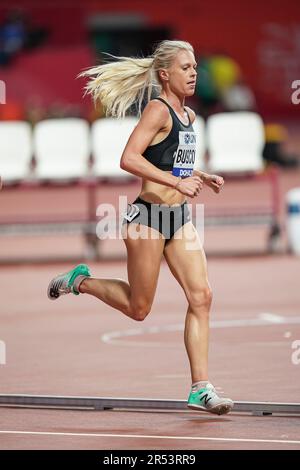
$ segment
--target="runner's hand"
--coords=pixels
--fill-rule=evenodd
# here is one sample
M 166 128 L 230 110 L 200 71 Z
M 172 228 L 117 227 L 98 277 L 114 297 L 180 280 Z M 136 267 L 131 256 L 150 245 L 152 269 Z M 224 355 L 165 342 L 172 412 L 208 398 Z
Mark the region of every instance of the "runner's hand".
M 224 184 L 224 180 L 221 176 L 215 175 L 207 175 L 205 179 L 205 184 L 211 188 L 215 193 L 219 193 L 221 190 Z
M 193 176 L 182 179 L 178 182 L 175 188 L 176 189 L 183 194 L 192 198 L 198 195 L 203 186 L 203 180 L 198 176 Z

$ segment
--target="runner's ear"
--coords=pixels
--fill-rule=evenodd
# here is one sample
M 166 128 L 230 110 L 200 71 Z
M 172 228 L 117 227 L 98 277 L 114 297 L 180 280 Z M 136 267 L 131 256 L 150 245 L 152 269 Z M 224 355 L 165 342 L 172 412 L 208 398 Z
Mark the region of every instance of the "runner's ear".
M 159 73 L 159 75 L 160 79 L 164 81 L 165 82 L 167 82 L 169 79 L 169 71 L 168 73 L 167 69 L 160 69 L 158 73 Z

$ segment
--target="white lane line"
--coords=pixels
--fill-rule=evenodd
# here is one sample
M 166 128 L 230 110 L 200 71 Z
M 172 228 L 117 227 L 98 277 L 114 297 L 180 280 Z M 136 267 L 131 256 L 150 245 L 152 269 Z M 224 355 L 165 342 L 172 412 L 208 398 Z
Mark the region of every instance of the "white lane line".
M 153 439 L 176 440 L 188 440 L 211 441 L 234 442 L 242 442 L 265 443 L 292 444 L 300 444 L 300 440 L 287 440 L 265 439 L 254 439 L 232 438 L 227 438 L 188 436 L 170 436 L 148 435 L 126 434 L 116 434 L 94 433 L 75 433 L 51 432 L 17 431 L 10 430 L 4 431 L 3 429 L 0 433 L 1 434 L 34 435 L 49 436 L 84 437 L 93 437 L 116 438 L 131 438 L 135 439 L 139 438 L 144 439 Z
M 120 331 L 114 331 L 106 333 L 101 336 L 102 341 L 107 344 L 114 344 L 131 346 L 144 344 L 151 345 L 156 345 L 159 343 L 151 343 L 145 342 L 145 343 L 121 341 L 119 340 L 135 336 L 139 336 L 164 332 L 181 332 L 185 329 L 183 324 L 172 324 L 174 325 L 151 326 L 151 327 L 131 329 Z M 220 320 L 210 322 L 210 328 L 230 328 L 243 327 L 264 326 L 290 324 L 300 324 L 300 316 L 287 317 L 276 315 L 271 313 L 263 312 L 258 317 L 246 319 Z

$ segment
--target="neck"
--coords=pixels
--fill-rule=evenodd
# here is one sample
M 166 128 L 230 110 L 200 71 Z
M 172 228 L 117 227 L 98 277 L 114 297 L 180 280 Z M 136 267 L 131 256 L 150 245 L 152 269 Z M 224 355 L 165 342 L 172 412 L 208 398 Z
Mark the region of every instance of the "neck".
M 171 105 L 171 107 L 175 109 L 176 111 L 181 112 L 184 110 L 185 100 L 185 96 L 180 96 L 176 95 L 172 92 L 168 91 L 162 91 L 161 95 L 160 96 Z

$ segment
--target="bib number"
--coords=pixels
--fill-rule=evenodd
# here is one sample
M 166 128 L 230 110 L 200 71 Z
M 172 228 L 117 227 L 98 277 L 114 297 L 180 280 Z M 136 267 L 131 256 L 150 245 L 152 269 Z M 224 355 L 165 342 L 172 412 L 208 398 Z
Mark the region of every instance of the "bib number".
M 195 161 L 196 153 L 196 136 L 195 132 L 179 131 L 179 144 L 175 153 L 174 154 L 174 158 L 172 174 L 175 176 L 186 177 L 192 176 Z

